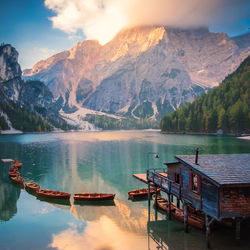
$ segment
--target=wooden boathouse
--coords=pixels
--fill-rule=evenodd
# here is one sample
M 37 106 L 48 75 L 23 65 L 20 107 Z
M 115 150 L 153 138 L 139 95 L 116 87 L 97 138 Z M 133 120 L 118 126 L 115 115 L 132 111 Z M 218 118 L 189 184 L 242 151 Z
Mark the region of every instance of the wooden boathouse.
M 186 232 L 188 232 L 188 220 L 189 206 L 204 214 L 206 225 L 206 244 L 209 249 L 210 245 L 210 227 L 215 220 L 218 221 L 232 220 L 235 224 L 236 239 L 240 240 L 240 229 L 242 221 L 250 217 L 250 154 L 205 155 L 198 155 L 198 149 L 195 155 L 183 155 L 175 156 L 177 162 L 165 163 L 167 169 L 151 169 L 147 170 L 147 175 L 148 187 L 153 184 L 155 188 L 160 187 L 168 196 L 169 203 L 172 199 L 172 195 L 176 197 L 177 202 L 176 206 L 179 207 L 179 201 L 182 201 L 184 212 L 184 227 Z M 168 212 L 169 220 L 171 217 L 170 208 Z M 161 174 L 165 171 L 165 175 Z

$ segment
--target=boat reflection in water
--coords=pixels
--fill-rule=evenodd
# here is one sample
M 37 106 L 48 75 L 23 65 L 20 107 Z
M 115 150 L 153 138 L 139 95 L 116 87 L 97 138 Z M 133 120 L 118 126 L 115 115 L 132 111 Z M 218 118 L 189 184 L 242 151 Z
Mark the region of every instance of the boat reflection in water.
M 205 249 L 205 231 L 189 226 L 189 233 L 184 233 L 184 224 L 172 217 L 171 221 L 166 219 L 166 214 L 160 213 L 156 210 L 151 214 L 154 214 L 147 223 L 148 241 L 148 249 L 152 250 L 153 249 L 171 250 L 173 249 L 180 250 L 185 249 L 196 250 Z M 234 231 L 230 228 L 226 228 L 218 224 L 214 226 L 212 234 L 212 240 L 211 244 L 213 249 L 228 250 L 238 250 L 239 248 L 234 236 Z M 249 235 L 250 225 L 244 225 L 244 229 L 241 235 L 242 236 L 240 248 L 243 250 L 250 249 L 250 242 Z M 155 249 L 155 243 L 157 246 Z M 150 216 L 150 209 L 149 214 Z
M 250 142 L 241 141 L 230 137 L 221 138 L 212 136 L 166 135 L 151 131 L 113 131 L 111 132 L 98 132 L 84 133 L 78 132 L 42 134 L 26 134 L 15 136 L 0 136 L 0 158 L 9 157 L 21 159 L 24 164 L 20 174 L 28 181 L 35 180 L 43 189 L 60 190 L 71 194 L 70 204 L 62 204 L 50 199 L 42 200 L 36 199 L 36 195 L 16 187 L 11 182 L 8 175 L 8 167 L 0 166 L 0 219 L 7 221 L 12 217 L 11 221 L 4 223 L 0 223 L 0 242 L 1 249 L 33 249 L 87 249 L 142 250 L 149 249 L 153 250 L 158 248 L 176 250 L 185 249 L 190 250 L 205 249 L 205 232 L 190 227 L 190 233 L 184 234 L 183 223 L 173 219 L 169 221 L 164 220 L 167 215 L 158 213 L 158 220 L 153 223 L 154 215 L 152 211 L 149 224 L 147 201 L 133 202 L 127 199 L 128 190 L 146 187 L 132 177 L 132 173 L 141 173 L 146 172 L 146 165 L 145 152 L 157 150 L 165 159 L 173 159 L 174 155 L 193 152 L 194 145 L 202 147 L 205 153 L 216 153 L 245 152 L 250 150 Z M 117 193 L 113 205 L 99 204 L 76 204 L 71 195 L 82 192 L 88 192 Z M 234 239 L 232 244 L 227 234 L 222 232 L 218 238 L 216 229 L 216 239 L 220 240 L 219 244 L 215 243 L 212 235 L 212 247 L 222 250 L 227 249 L 236 249 Z M 159 167 L 160 161 L 150 161 L 150 167 L 155 168 Z M 240 249 L 250 249 L 243 241 Z M 153 201 L 150 208 L 153 211 Z
M 74 223 L 69 224 L 68 228 L 61 231 L 59 233 L 53 234 L 52 240 L 48 247 L 60 249 L 66 248 L 64 246 L 70 245 L 72 249 L 111 249 L 128 250 L 132 249 L 143 250 L 147 249 L 147 227 L 146 229 L 147 221 L 147 209 L 141 207 L 140 209 L 131 209 L 128 205 L 130 201 L 125 200 L 125 202 L 118 200 L 114 200 L 115 205 L 110 206 L 102 205 L 99 206 L 95 205 L 78 205 L 72 202 L 70 207 L 65 206 L 65 210 L 70 208 L 70 211 L 78 220 Z M 58 207 L 55 203 L 51 205 Z M 153 249 L 156 249 L 156 243 Z M 140 203 L 136 206 L 140 207 Z
M 115 206 L 115 204 L 114 200 L 100 201 L 85 201 L 75 200 L 74 203 L 75 205 L 86 206 Z
M 70 206 L 71 205 L 70 200 L 60 199 L 50 198 L 38 196 L 36 196 L 37 199 L 43 202 L 46 202 L 52 204 L 52 205 L 55 204 L 66 206 Z
M 161 249 L 165 250 L 172 249 L 192 249 L 192 250 L 205 248 L 204 240 L 202 236 L 203 232 L 196 229 L 192 229 L 192 232 L 188 233 L 184 233 L 184 228 L 182 223 L 174 220 L 169 221 L 165 220 L 160 220 L 158 221 L 149 221 L 147 225 L 148 227 L 148 249 L 152 249 L 151 246 L 153 243 L 157 243 L 157 249 Z
M 19 186 L 14 184 L 9 181 L 8 171 L 6 166 L 1 166 L 0 169 L 0 217 L 0 221 L 7 221 L 11 219 L 17 212 L 17 200 L 19 199 L 20 193 L 21 191 Z

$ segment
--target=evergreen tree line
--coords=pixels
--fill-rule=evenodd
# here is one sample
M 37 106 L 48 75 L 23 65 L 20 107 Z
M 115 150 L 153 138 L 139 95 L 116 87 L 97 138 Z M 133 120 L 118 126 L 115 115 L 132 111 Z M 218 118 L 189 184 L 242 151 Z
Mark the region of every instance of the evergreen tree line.
M 51 131 L 52 127 L 37 114 L 33 112 L 33 113 L 26 109 L 21 107 L 18 105 L 14 103 L 9 104 L 5 103 L 1 103 L 1 110 L 5 113 L 6 113 L 11 122 L 13 127 L 24 132 L 44 132 Z M 4 117 L 2 115 L 0 118 L 0 130 L 4 130 L 9 129 L 8 125 Z
M 5 130 L 9 129 L 9 127 L 4 117 L 5 116 L 0 116 L 0 130 Z
M 230 75 L 217 87 L 211 90 L 206 94 L 196 99 L 193 103 L 189 103 L 181 107 L 174 112 L 164 117 L 161 122 L 161 130 L 166 131 L 179 132 L 183 131 L 194 132 L 204 132 L 213 133 L 221 129 L 222 129 L 224 133 L 250 133 L 250 55 L 240 66 L 235 72 Z
M 88 114 L 85 118 L 85 120 L 93 124 L 97 127 L 101 128 L 105 130 L 132 129 L 143 129 L 152 128 L 159 129 L 159 123 L 155 121 L 152 121 L 144 119 L 138 119 L 127 118 L 117 119 L 110 117 L 109 117 L 102 115 L 92 115 Z

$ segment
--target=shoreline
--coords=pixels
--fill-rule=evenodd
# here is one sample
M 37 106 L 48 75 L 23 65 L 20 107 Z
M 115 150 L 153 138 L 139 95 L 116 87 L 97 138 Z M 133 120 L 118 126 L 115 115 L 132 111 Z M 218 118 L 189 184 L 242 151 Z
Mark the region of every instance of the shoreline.
M 165 131 L 161 131 L 161 133 L 166 134 L 172 134 L 189 135 L 207 135 L 224 136 L 234 136 L 238 138 L 243 139 L 250 140 L 250 134 L 246 134 L 242 133 L 244 134 L 227 133 L 217 133 L 201 132 L 184 132 L 186 131 L 180 132 L 175 132 Z
M 237 138 L 246 140 L 250 140 L 250 135 L 246 135 L 246 136 L 237 137 Z
M 150 132 L 159 132 L 163 134 L 167 134 L 186 135 L 204 135 L 223 136 L 231 136 L 239 138 L 237 139 L 250 140 L 250 134 L 231 134 L 229 133 L 225 134 L 215 133 L 195 132 L 174 132 L 162 131 L 159 129 L 122 129 L 120 130 L 74 130 L 65 131 L 61 130 L 55 130 L 43 132 L 25 132 L 17 130 L 5 130 L 0 131 L 0 136 L 3 135 L 7 135 L 34 134 L 47 134 L 74 132 L 94 132 L 117 131 L 115 132 L 120 131 L 120 132 L 127 131 L 136 131 L 141 132 L 139 131 Z

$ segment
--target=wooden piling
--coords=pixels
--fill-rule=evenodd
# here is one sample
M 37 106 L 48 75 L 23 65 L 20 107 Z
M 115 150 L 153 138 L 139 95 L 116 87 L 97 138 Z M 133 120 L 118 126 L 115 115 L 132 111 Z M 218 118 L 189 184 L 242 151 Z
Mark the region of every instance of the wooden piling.
M 187 234 L 188 232 L 188 210 L 186 202 L 185 201 L 183 205 L 184 211 L 184 230 Z
M 170 196 L 171 196 L 169 192 L 168 195 L 168 219 L 171 220 L 171 200 Z
M 210 240 L 211 228 L 210 230 L 209 216 L 207 215 L 205 216 L 206 228 L 206 248 L 209 249 L 211 247 Z
M 240 232 L 241 222 L 240 218 L 236 218 L 235 221 L 235 237 L 238 244 L 240 243 Z
M 150 201 L 151 197 L 150 190 L 150 182 L 148 182 L 148 206 L 150 209 Z
M 179 208 L 180 208 L 180 201 L 177 197 L 176 203 L 176 207 Z
M 154 202 L 156 210 L 158 209 L 158 202 L 157 204 L 158 194 L 156 185 L 154 185 L 155 201 L 156 202 Z
M 170 198 L 171 202 L 173 202 L 173 195 L 171 193 Z

